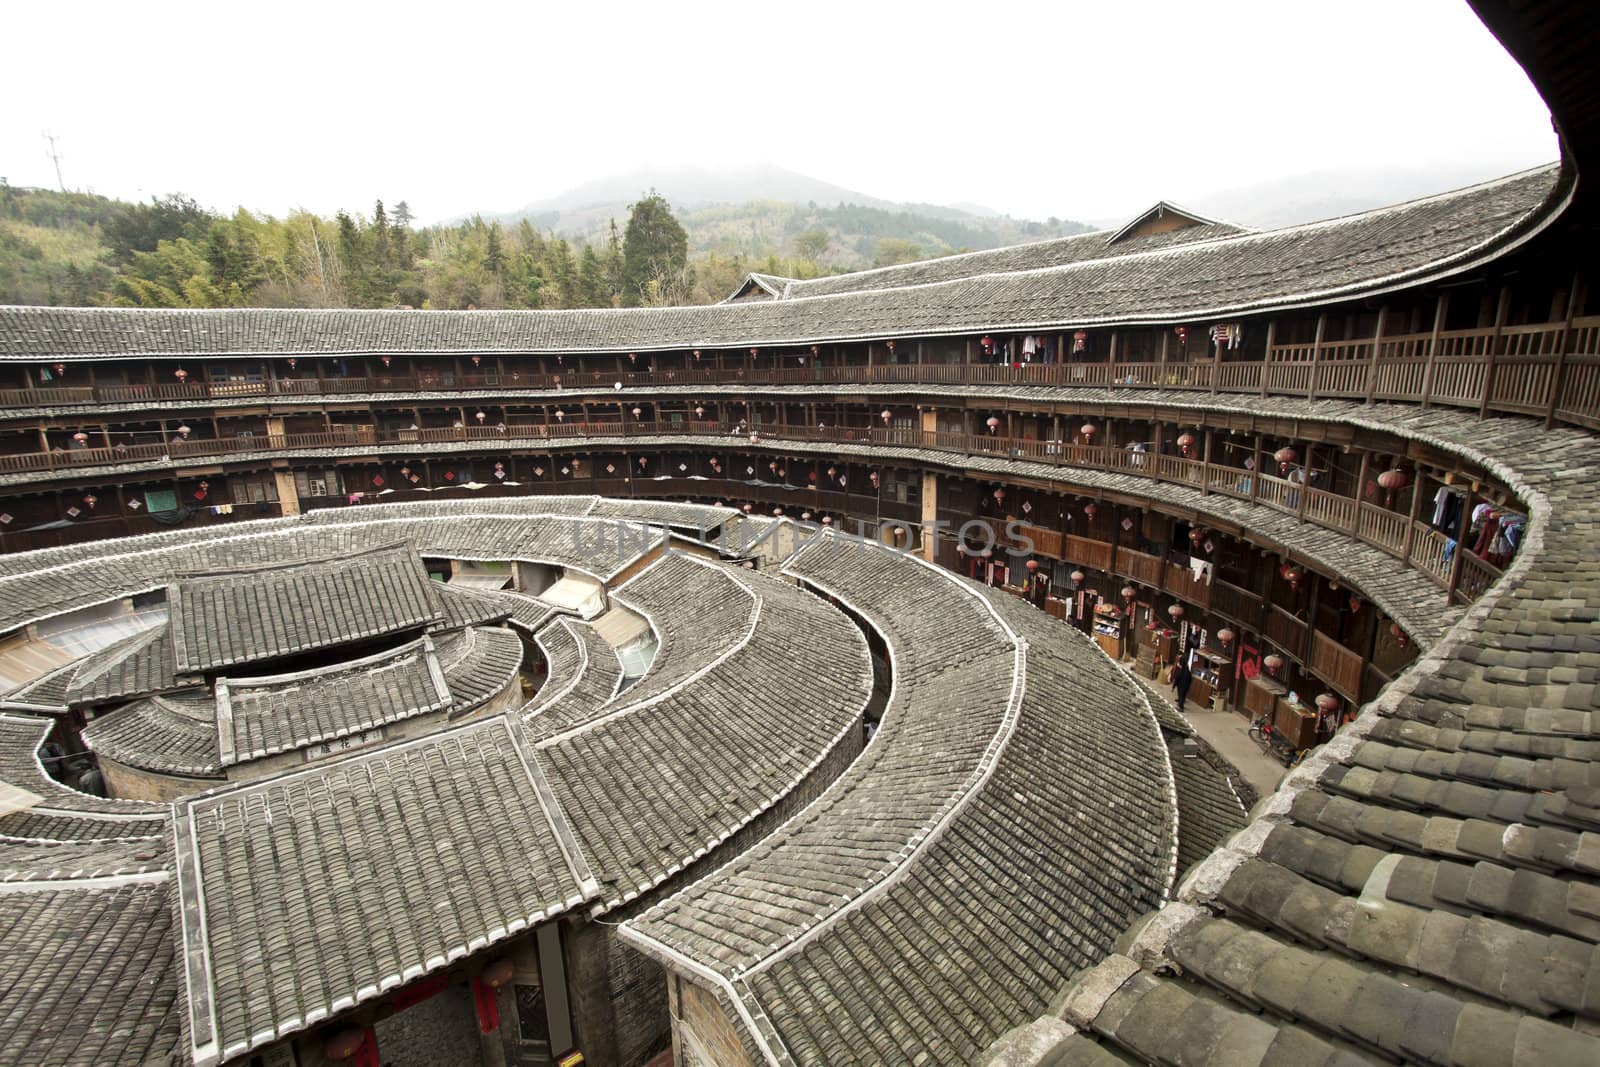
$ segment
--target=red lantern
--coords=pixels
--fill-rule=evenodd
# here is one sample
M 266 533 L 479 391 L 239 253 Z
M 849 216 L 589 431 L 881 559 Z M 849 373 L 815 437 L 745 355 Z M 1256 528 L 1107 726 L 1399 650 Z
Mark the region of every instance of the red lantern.
M 1286 466 L 1295 462 L 1299 455 L 1293 447 L 1286 446 L 1277 450 L 1274 454 L 1274 459 L 1282 466 Z
M 1339 698 L 1330 692 L 1325 692 L 1315 697 L 1315 704 L 1322 712 L 1331 712 L 1337 708 L 1340 704 Z
M 511 981 L 514 975 L 514 962 L 509 958 L 502 958 L 486 966 L 481 976 L 481 980 L 492 988 L 499 988 Z
M 1198 529 L 1192 529 L 1189 535 L 1189 539 L 1192 544 L 1199 545 L 1204 536 L 1204 530 Z
M 816 344 L 812 344 L 810 347 L 810 350 L 813 356 L 818 355 L 820 351 L 820 346 Z
M 887 348 L 890 353 L 893 353 L 895 349 L 895 340 L 888 340 L 886 343 Z
M 705 414 L 705 408 L 701 405 L 697 405 L 694 411 L 697 419 L 703 419 Z
M 383 366 L 386 368 L 391 367 L 392 357 L 388 355 L 384 355 L 380 357 Z
M 1405 648 L 1408 644 L 1408 640 L 1407 636 L 1401 627 L 1396 623 L 1391 623 L 1389 628 L 1391 635 L 1396 641 L 1397 645 L 1401 648 Z
M 1127 600 L 1132 600 L 1136 597 L 1137 593 L 1136 589 L 1130 585 L 1125 585 L 1120 591 L 1122 597 Z
M 1003 488 L 997 488 L 993 493 L 993 498 L 998 502 L 1003 502 L 1005 495 Z
M 565 413 L 564 410 L 558 409 L 554 414 L 558 421 L 559 422 L 564 422 Z
M 991 416 L 986 423 L 991 433 L 995 433 L 1000 425 L 1000 421 L 997 417 Z
M 477 354 L 471 355 L 471 361 L 475 367 L 482 365 L 481 364 L 481 355 Z
M 1304 569 L 1291 563 L 1284 563 L 1280 569 L 1280 574 L 1283 579 L 1291 584 L 1292 587 L 1298 587 L 1299 582 L 1304 578 Z
M 324 1057 L 329 1060 L 338 1061 L 354 1058 L 367 1045 L 370 1032 L 368 1028 L 358 1027 L 347 1027 L 337 1032 L 326 1041 L 323 1051 Z
M 486 412 L 481 409 L 475 412 L 475 418 L 481 425 L 486 418 Z
M 1186 432 L 1177 437 L 1177 442 L 1184 456 L 1188 456 L 1192 447 L 1195 443 L 1196 439 L 1193 433 Z
M 1184 615 L 1184 607 L 1180 604 L 1174 603 L 1167 608 L 1168 613 L 1175 621 Z
M 1225 646 L 1231 645 L 1237 636 L 1234 630 L 1227 628 L 1223 628 L 1217 631 L 1216 636 L 1219 642 Z
M 1378 474 L 1377 482 L 1381 487 L 1392 492 L 1404 488 L 1408 483 L 1408 476 L 1403 470 L 1396 468 Z
M 286 362 L 290 370 L 295 370 L 298 361 L 296 357 L 289 357 Z
M 1174 332 L 1178 339 L 1180 348 L 1186 346 L 1187 338 L 1190 329 L 1186 326 L 1181 325 L 1174 328 Z
M 638 406 L 632 407 L 632 415 L 638 420 L 642 415 L 642 408 Z
M 89 439 L 87 434 L 81 431 L 72 435 L 72 439 L 80 443 L 86 443 Z
M 1275 653 L 1271 653 L 1263 658 L 1262 663 L 1265 669 L 1270 673 L 1274 674 L 1282 668 L 1284 664 L 1283 658 Z
M 1090 503 L 1084 507 L 1084 514 L 1092 521 L 1098 513 L 1098 506 L 1094 503 Z
M 1087 441 L 1091 441 L 1096 432 L 1096 427 L 1091 423 L 1086 423 L 1080 427 L 1080 433 Z
M 880 414 L 881 419 L 886 426 L 889 424 L 892 418 L 892 412 L 888 409 L 884 409 Z
M 881 482 L 880 479 L 880 475 L 876 470 L 870 473 L 870 479 L 872 484 L 875 489 L 880 487 Z
M 65 364 L 61 362 L 57 362 L 53 366 L 56 376 L 64 376 L 65 370 L 67 369 Z
M 759 352 L 759 347 L 750 347 L 750 355 L 754 357 L 758 356 Z
M 1076 569 L 1071 572 L 1070 577 L 1075 585 L 1080 585 L 1086 580 L 1086 573 L 1080 569 Z
M 83 497 L 83 502 L 88 508 L 92 509 L 96 506 L 98 499 L 94 494 L 88 494 Z
M 1030 558 L 1025 565 L 1026 568 L 1031 574 L 1037 571 L 1039 567 L 1038 561 Z
M 176 377 L 181 384 L 185 384 L 189 374 L 184 368 L 181 367 L 174 371 L 174 377 Z

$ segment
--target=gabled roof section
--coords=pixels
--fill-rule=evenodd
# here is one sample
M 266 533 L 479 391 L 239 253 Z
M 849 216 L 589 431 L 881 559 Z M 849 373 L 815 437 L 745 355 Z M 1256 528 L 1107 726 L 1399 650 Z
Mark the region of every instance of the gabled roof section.
M 1125 239 L 1163 234 L 1198 226 L 1218 227 L 1230 225 L 1214 219 L 1202 216 L 1162 200 L 1109 236 L 1105 241 L 1107 248 Z
M 754 300 L 783 299 L 786 288 L 794 279 L 785 278 L 780 276 L 750 272 L 736 291 L 722 301 L 722 303 L 736 303 Z
M 352 555 L 238 571 L 179 576 L 168 592 L 176 670 L 191 673 L 263 661 L 421 627 L 442 621 L 445 616 L 417 553 L 405 545 L 391 545 Z

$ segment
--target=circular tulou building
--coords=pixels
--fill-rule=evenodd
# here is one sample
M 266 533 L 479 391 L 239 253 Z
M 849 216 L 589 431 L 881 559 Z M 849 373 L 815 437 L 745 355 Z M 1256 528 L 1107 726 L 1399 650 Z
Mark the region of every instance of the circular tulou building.
M 1550 104 L 1563 146 L 1559 164 L 1366 214 L 1258 233 L 1160 203 L 1119 229 L 810 281 L 755 274 L 716 307 L 546 312 L 0 309 L 0 1062 L 9 1064 L 634 1066 L 640 1064 L 1288 1065 L 1413 1062 L 1451 1067 L 1600 1064 L 1600 315 L 1589 304 L 1600 173 L 1600 81 L 1584 58 L 1598 34 L 1583 5 L 1472 1 Z M 1231 723 L 1283 757 L 1287 776 L 1258 796 L 1201 733 Z M 1189 706 L 1174 709 L 1165 682 L 1178 662 L 1190 672 Z

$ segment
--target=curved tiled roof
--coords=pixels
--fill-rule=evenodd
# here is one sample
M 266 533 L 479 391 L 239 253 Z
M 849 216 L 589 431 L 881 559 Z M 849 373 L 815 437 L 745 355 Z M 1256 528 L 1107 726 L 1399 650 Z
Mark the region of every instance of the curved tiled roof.
M 1192 321 L 1388 291 L 1463 270 L 1505 250 L 1545 224 L 1572 191 L 1556 166 L 1550 166 L 1446 194 L 1343 218 L 1261 233 L 1236 234 L 1033 269 L 1015 269 L 817 297 L 678 308 L 478 312 L 245 309 L 211 310 L 0 308 L 0 359 L 71 360 L 105 355 L 171 357 L 211 354 L 351 354 L 389 352 L 558 353 L 784 345 L 819 341 L 1145 322 Z
M 333 740 L 452 706 L 452 695 L 430 640 L 422 638 L 368 657 L 286 675 L 217 679 L 215 713 L 222 764 L 230 765 Z
M 991 595 L 921 561 L 831 536 L 805 546 L 785 570 L 842 599 L 887 637 L 893 660 L 895 689 L 871 746 L 816 804 L 743 857 L 623 926 L 626 940 L 676 964 L 717 975 L 757 1033 L 775 1030 L 768 1052 L 797 1062 L 965 1061 L 1048 992 L 1048 984 L 967 981 L 969 974 L 1066 975 L 1102 953 L 1141 903 L 1161 900 L 1173 874 L 1175 810 L 1166 755 L 1150 709 L 1131 681 L 1092 645 L 1019 601 Z M 1017 881 L 1001 875 L 1006 856 L 1028 856 L 1028 875 Z
M 549 667 L 547 680 L 533 699 L 520 712 L 527 730 L 536 737 L 547 737 L 587 721 L 618 694 L 624 672 L 616 653 L 587 623 L 565 618 L 556 620 L 536 634 L 534 640 L 545 656 Z
M 132 767 L 157 773 L 190 777 L 222 777 L 225 764 L 219 752 L 216 707 L 208 693 L 198 700 L 150 696 L 95 718 L 82 731 L 83 742 L 98 755 Z
M 784 299 L 853 293 L 958 280 L 990 274 L 1000 274 L 1065 266 L 1095 260 L 1177 247 L 1197 241 L 1236 236 L 1247 232 L 1244 228 L 1224 222 L 1210 222 L 1161 234 L 1135 237 L 1111 244 L 1118 231 L 1103 230 L 995 249 L 958 254 L 928 260 L 808 280 L 789 280 L 777 290 Z
M 640 591 L 662 579 L 675 583 L 682 606 L 656 600 L 654 610 L 669 609 L 664 622 L 700 625 L 708 610 L 738 621 L 737 638 L 729 647 L 701 645 L 693 632 L 678 634 L 682 652 L 659 651 L 643 679 L 586 721 L 539 741 L 537 750 L 604 891 L 597 906 L 613 908 L 664 882 L 772 809 L 836 751 L 858 727 L 873 685 L 864 639 L 842 614 L 785 582 L 696 558 L 667 556 L 640 575 Z

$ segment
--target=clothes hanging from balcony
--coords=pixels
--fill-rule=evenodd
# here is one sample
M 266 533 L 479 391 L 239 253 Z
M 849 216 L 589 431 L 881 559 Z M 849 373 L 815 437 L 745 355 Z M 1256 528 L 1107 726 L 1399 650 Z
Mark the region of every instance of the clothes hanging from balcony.
M 1458 530 L 1461 514 L 1466 502 L 1465 492 L 1459 488 L 1448 486 L 1441 486 L 1434 497 L 1434 513 L 1431 524 L 1436 529 L 1449 534 Z

